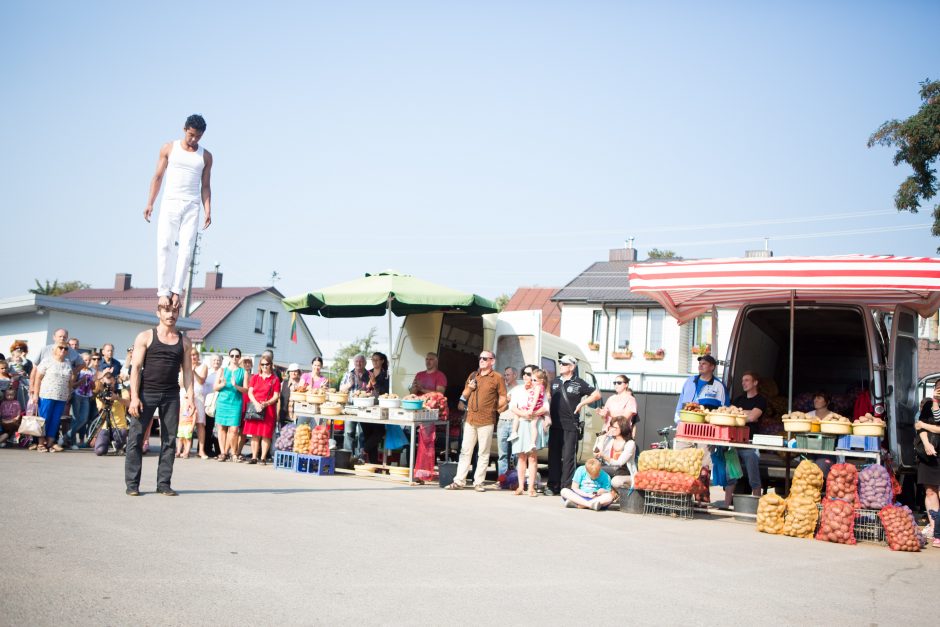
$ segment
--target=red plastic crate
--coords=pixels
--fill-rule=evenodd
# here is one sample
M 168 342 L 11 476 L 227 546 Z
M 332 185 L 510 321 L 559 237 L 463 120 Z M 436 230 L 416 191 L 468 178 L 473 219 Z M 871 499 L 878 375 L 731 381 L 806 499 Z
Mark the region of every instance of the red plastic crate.
M 714 425 L 705 423 L 690 423 L 680 422 L 677 432 L 677 437 L 683 437 L 692 439 L 727 442 L 748 443 L 749 431 L 747 427 L 734 427 Z

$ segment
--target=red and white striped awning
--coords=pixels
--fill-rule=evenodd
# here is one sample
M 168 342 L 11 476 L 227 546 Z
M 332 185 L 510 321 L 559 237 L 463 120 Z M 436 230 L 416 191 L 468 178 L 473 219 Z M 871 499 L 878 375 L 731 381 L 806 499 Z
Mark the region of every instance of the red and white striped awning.
M 889 309 L 901 304 L 909 306 L 927 318 L 940 308 L 940 258 L 857 255 L 819 257 L 735 258 L 647 263 L 631 266 L 630 277 L 630 291 L 644 294 L 656 300 L 681 323 L 686 323 L 714 307 L 739 307 L 746 304 L 789 301 L 792 293 L 800 301 L 854 303 Z

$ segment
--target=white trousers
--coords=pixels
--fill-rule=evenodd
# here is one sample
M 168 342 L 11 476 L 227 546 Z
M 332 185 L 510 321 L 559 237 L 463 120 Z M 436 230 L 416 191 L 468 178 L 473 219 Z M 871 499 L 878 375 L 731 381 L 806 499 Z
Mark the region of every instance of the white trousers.
M 168 296 L 172 293 L 178 295 L 182 294 L 191 259 L 201 202 L 197 200 L 190 201 L 184 200 L 164 199 L 161 203 L 158 219 L 157 232 L 157 296 Z
M 474 477 L 474 485 L 479 486 L 483 484 L 485 479 L 489 461 L 494 425 L 474 426 L 465 421 L 463 432 L 463 440 L 454 483 L 462 487 L 466 485 L 466 480 L 472 461 L 472 453 L 475 445 L 479 443 L 476 471 Z

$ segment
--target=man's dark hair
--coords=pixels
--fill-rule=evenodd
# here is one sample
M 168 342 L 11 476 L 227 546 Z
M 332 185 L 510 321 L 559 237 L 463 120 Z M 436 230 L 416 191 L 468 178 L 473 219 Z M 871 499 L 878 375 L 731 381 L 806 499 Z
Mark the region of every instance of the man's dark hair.
M 201 115 L 197 114 L 193 114 L 188 117 L 184 125 L 184 129 L 187 128 L 192 128 L 192 129 L 200 132 L 204 132 L 207 126 L 205 119 Z

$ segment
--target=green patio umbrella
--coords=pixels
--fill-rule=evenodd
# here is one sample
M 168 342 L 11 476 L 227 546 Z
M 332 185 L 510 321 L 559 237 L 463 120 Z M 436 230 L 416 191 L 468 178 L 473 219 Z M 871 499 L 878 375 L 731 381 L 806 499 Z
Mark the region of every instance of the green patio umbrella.
M 367 273 L 363 278 L 350 281 L 282 300 L 285 306 L 290 311 L 302 314 L 318 315 L 329 318 L 345 318 L 387 315 L 389 335 L 389 359 L 392 354 L 392 325 L 391 314 L 402 316 L 409 314 L 439 311 L 456 311 L 478 315 L 498 312 L 495 303 L 478 295 L 458 291 L 391 270 L 375 273 Z

